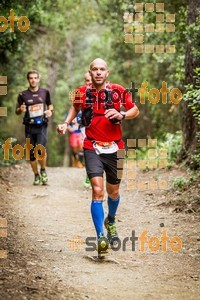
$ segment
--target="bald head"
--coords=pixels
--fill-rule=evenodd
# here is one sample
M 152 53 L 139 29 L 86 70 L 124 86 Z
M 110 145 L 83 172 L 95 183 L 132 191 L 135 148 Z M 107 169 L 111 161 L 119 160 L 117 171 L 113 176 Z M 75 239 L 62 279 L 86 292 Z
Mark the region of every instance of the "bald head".
M 89 72 L 91 76 L 92 80 L 92 83 L 97 90 L 104 88 L 106 80 L 109 74 L 109 70 L 108 69 L 107 64 L 104 60 L 100 58 L 97 58 L 91 62 Z
M 108 69 L 106 61 L 100 58 L 97 58 L 91 62 L 90 65 L 90 71 L 94 65 L 102 65 L 107 69 Z

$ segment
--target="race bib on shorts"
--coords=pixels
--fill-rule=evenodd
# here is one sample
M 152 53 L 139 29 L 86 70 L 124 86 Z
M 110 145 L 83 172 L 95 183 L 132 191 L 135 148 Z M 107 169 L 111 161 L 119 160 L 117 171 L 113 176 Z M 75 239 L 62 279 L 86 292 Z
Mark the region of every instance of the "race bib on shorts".
M 29 114 L 30 118 L 34 118 L 38 117 L 43 116 L 44 112 L 44 107 L 43 103 L 39 103 L 41 104 L 37 104 L 29 106 L 28 105 Z
M 114 142 L 105 142 L 95 141 L 93 144 L 93 149 L 94 147 L 95 151 L 98 155 L 101 154 L 110 154 L 115 152 L 119 149 L 117 144 L 113 141 Z

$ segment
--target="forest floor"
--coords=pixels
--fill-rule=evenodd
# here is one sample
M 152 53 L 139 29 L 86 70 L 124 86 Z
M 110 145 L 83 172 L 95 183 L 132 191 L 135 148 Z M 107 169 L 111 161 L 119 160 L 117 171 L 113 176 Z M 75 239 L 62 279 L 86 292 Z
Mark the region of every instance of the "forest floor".
M 91 189 L 84 189 L 82 184 L 85 176 L 85 170 L 73 168 L 48 168 L 49 184 L 45 186 L 32 186 L 33 177 L 29 164 L 23 164 L 7 168 L 0 172 L 0 181 L 1 185 L 0 196 L 0 218 L 7 218 L 7 226 L 8 236 L 0 239 L 0 249 L 7 250 L 7 258 L 0 258 L 0 296 L 1 300 L 50 299 L 54 300 L 71 299 L 173 299 L 177 300 L 190 299 L 199 300 L 200 282 L 200 270 L 199 199 L 198 184 L 194 185 L 190 191 L 171 191 L 155 190 L 135 191 L 131 189 L 127 189 L 126 182 L 121 183 L 121 202 L 118 210 L 117 221 L 117 227 L 122 244 L 118 252 L 110 249 L 108 257 L 100 262 L 92 258 L 97 253 L 87 251 L 86 237 L 95 237 L 93 225 L 90 214 Z M 178 176 L 187 176 L 186 171 L 175 168 L 165 170 L 144 172 L 139 171 L 138 176 L 147 181 L 151 178 L 174 178 Z M 144 252 L 141 251 L 142 244 L 141 240 L 135 240 L 135 252 L 130 238 L 135 231 L 135 236 L 139 237 L 146 231 L 148 240 L 144 243 Z M 166 241 L 160 239 L 165 229 L 168 239 L 166 252 L 163 248 Z M 104 201 L 105 212 L 107 213 L 107 205 Z M 159 240 L 160 246 L 155 242 Z M 179 242 L 182 241 L 182 248 Z

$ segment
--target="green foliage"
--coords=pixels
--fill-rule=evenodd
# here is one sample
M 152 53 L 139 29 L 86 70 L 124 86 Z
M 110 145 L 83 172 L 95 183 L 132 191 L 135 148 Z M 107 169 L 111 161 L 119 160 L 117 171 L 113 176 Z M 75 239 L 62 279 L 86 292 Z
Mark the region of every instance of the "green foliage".
M 9 152 L 9 159 L 7 160 L 4 159 L 4 149 L 2 147 L 5 142 L 8 139 L 4 137 L 1 137 L 0 142 L 0 166 L 8 166 L 12 164 L 16 164 L 16 161 L 12 155 L 12 152 L 10 148 Z M 17 143 L 17 139 L 13 138 L 11 139 L 11 143 L 12 149 Z
M 199 174 L 194 172 L 195 171 L 190 171 L 189 174 L 189 182 L 191 183 L 197 180 L 199 176 Z
M 191 158 L 193 166 L 195 166 L 195 168 L 196 170 L 199 166 L 200 168 L 200 153 L 196 153 L 196 154 L 191 155 Z
M 167 149 L 168 156 L 168 160 L 170 163 L 174 163 L 176 160 L 179 153 L 181 149 L 182 141 L 182 133 L 181 131 L 177 131 L 175 134 L 167 133 L 164 136 L 164 141 L 159 141 L 158 144 L 159 148 L 166 149 Z
M 23 145 L 24 129 L 21 123 L 22 116 L 16 116 L 14 112 L 17 95 L 21 90 L 27 88 L 26 75 L 28 70 L 34 68 L 39 70 L 42 75 L 41 87 L 50 89 L 55 110 L 53 125 L 49 128 L 48 149 L 48 160 L 51 165 L 61 164 L 65 147 L 65 140 L 56 135 L 55 129 L 57 124 L 63 121 L 66 112 L 71 104 L 69 97 L 69 92 L 78 86 L 83 84 L 83 75 L 88 69 L 89 64 L 95 57 L 102 57 L 107 61 L 111 72 L 108 80 L 130 87 L 131 82 L 135 82 L 136 89 L 140 87 L 142 82 L 147 81 L 149 90 L 153 87 L 160 90 L 162 81 L 166 81 L 169 88 L 177 87 L 181 90 L 184 74 L 185 40 L 194 38 L 194 45 L 198 45 L 198 25 L 190 28 L 190 33 L 186 28 L 187 0 L 180 0 L 171 2 L 164 0 L 165 9 L 166 13 L 176 13 L 176 30 L 173 35 L 165 33 L 161 34 L 151 34 L 144 36 L 148 43 L 161 44 L 168 40 L 176 45 L 176 54 L 135 54 L 134 49 L 134 44 L 124 44 L 124 24 L 123 15 L 126 10 L 132 10 L 136 1 L 122 0 L 75 0 L 71 1 L 57 0 L 49 0 L 45 1 L 39 0 L 32 2 L 25 0 L 20 5 L 18 1 L 2 0 L 0 4 L 1 15 L 8 16 L 11 7 L 17 16 L 26 15 L 32 23 L 27 33 L 22 33 L 17 30 L 11 34 L 8 30 L 0 36 L 0 61 L 1 75 L 8 75 L 8 96 L 0 96 L 0 106 L 8 106 L 8 118 L 0 118 L 0 126 L 5 128 L 4 137 L 15 136 Z M 131 138 L 156 138 L 163 141 L 158 145 L 168 149 L 170 162 L 174 161 L 180 148 L 180 140 L 175 132 L 181 129 L 179 107 L 171 104 L 168 97 L 168 102 L 165 106 L 161 103 L 153 105 L 146 99 L 145 105 L 139 104 L 139 94 L 136 93 L 135 101 L 140 110 L 140 117 L 135 120 L 129 120 L 123 124 L 124 139 Z M 146 22 L 155 22 L 155 14 L 146 14 Z M 146 156 L 146 150 L 141 149 L 138 154 L 141 159 Z M 195 115 L 199 112 L 197 103 L 193 103 Z M 199 97 L 198 88 L 194 88 L 196 93 L 190 97 Z M 148 3 L 148 0 L 144 0 L 143 3 Z
M 188 104 L 188 105 L 191 109 L 194 117 L 197 121 L 197 124 L 200 125 L 200 68 L 197 68 L 194 70 L 195 76 L 194 75 L 195 81 L 195 85 L 190 84 L 186 86 L 186 92 L 183 98 Z
M 158 139 L 157 146 L 156 148 L 152 148 L 150 149 L 155 149 L 157 153 L 158 154 L 161 149 L 166 149 L 167 151 L 167 155 L 168 165 L 169 167 L 174 164 L 176 160 L 181 148 L 182 142 L 182 133 L 181 131 L 178 131 L 174 134 L 168 133 L 163 136 L 162 139 Z M 144 148 L 136 149 L 135 154 L 136 152 L 136 156 L 135 160 L 143 160 L 148 158 L 148 152 L 149 148 L 147 147 L 142 147 Z M 158 162 L 160 158 L 157 154 L 156 158 L 157 162 Z
M 189 183 L 187 179 L 186 179 L 182 176 L 178 177 L 177 177 L 173 180 L 172 185 L 173 189 L 183 191 L 185 188 L 186 190 L 186 188 L 188 184 Z
M 195 183 L 199 183 L 199 172 L 195 172 L 190 170 L 189 173 L 189 175 L 187 179 L 183 176 L 179 176 L 171 180 L 172 188 L 175 190 L 183 191 L 187 189 L 190 186 Z
M 0 33 L 0 64 L 3 65 L 9 62 L 10 57 L 12 53 L 18 53 L 19 58 L 23 58 L 23 51 L 26 44 L 26 33 L 20 32 L 17 27 L 16 22 L 15 23 L 15 31 L 11 33 L 8 24 L 8 29 L 5 31 Z M 10 10 L 13 9 L 15 16 L 20 17 L 26 15 L 29 20 L 31 25 L 28 31 L 30 36 L 34 34 L 34 30 L 32 24 L 37 23 L 40 15 L 40 11 L 42 6 L 41 1 L 31 2 L 27 0 L 23 1 L 23 4 L 16 3 L 13 1 L 2 0 L 0 4 L 0 9 L 1 15 L 8 19 L 10 14 Z

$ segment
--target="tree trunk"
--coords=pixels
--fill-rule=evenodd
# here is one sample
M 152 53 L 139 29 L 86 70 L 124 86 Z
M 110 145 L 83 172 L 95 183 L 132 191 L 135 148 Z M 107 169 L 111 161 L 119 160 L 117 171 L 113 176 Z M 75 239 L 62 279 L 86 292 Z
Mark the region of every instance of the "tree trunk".
M 191 161 L 191 157 L 198 149 L 198 143 L 196 135 L 197 131 L 199 130 L 197 122 L 193 115 L 192 111 L 188 105 L 188 101 L 183 103 L 182 114 L 182 119 L 183 141 L 182 148 L 179 154 L 177 161 L 179 163 L 185 160 L 188 166 Z M 192 45 L 189 40 L 186 47 L 185 68 L 185 84 L 192 84 L 194 88 L 195 86 L 194 71 L 197 66 L 198 68 L 198 61 L 194 56 L 192 52 Z M 200 0 L 189 0 L 188 4 L 188 8 L 187 23 L 189 25 L 195 23 L 198 15 L 198 11 L 200 8 Z
M 58 66 L 56 61 L 55 63 L 53 60 L 48 62 L 48 72 L 47 85 L 47 89 L 49 90 L 51 98 L 52 104 L 54 98 L 56 86 L 57 80 L 57 70 Z M 56 128 L 53 128 L 53 115 L 52 118 L 49 119 L 48 129 L 52 131 L 52 130 Z
M 72 71 L 73 67 L 73 57 L 72 55 L 73 51 L 73 47 L 70 36 L 69 35 L 66 41 L 66 59 L 68 67 L 68 76 L 70 80 L 71 80 L 73 73 Z M 63 167 L 73 166 L 72 165 L 72 150 L 69 143 L 69 134 L 66 134 L 65 137 L 65 153 L 63 163 Z M 71 89 L 71 82 L 69 85 L 69 89 Z
M 48 70 L 47 85 L 47 89 L 49 90 L 52 103 L 53 104 L 54 104 L 53 101 L 55 93 L 56 84 L 57 80 L 57 66 L 58 68 L 57 61 L 56 63 L 53 59 L 48 61 Z M 56 130 L 55 125 L 53 121 L 54 115 L 48 120 L 47 135 L 48 133 L 48 142 L 46 147 L 47 153 L 49 153 L 50 155 L 46 157 L 51 157 L 51 150 L 52 150 L 53 146 L 53 134 Z M 48 158 L 48 162 L 50 164 L 52 163 Z

